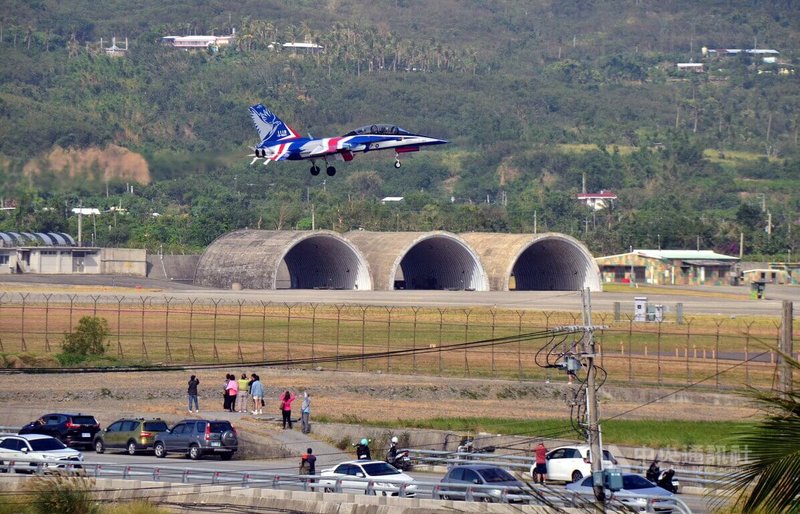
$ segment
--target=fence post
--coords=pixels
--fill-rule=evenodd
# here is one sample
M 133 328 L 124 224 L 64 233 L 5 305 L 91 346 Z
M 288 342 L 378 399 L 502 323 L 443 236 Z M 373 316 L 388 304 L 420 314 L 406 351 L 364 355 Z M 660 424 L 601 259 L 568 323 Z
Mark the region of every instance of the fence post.
M 395 307 L 383 307 L 387 312 L 387 372 L 391 372 L 391 339 L 392 317 L 392 313 Z
M 491 338 L 494 343 L 490 346 L 491 352 L 491 375 L 494 377 L 496 369 L 495 364 L 495 344 L 494 344 L 496 324 L 496 317 L 497 313 L 496 308 L 494 305 L 490 311 L 492 317 L 491 334 Z
M 715 349 L 715 381 L 716 387 L 718 390 L 720 386 L 719 375 L 720 377 L 719 368 L 719 355 L 720 333 L 720 327 L 725 320 L 724 319 L 720 320 L 715 320 L 714 322 L 716 326 Z
M 518 333 L 517 344 L 518 356 L 518 380 L 522 382 L 522 371 L 521 348 L 521 341 L 522 323 L 522 319 L 524 315 L 524 311 L 515 311 L 518 317 Z
M 100 295 L 90 295 L 90 296 L 93 300 L 93 316 L 96 317 L 97 315 L 97 303 L 100 297 Z
M 20 293 L 20 297 L 22 298 L 21 323 L 21 352 L 27 352 L 27 346 L 25 338 L 25 321 L 26 301 L 30 293 Z
M 318 304 L 312 303 L 310 304 L 312 311 L 311 339 L 311 360 L 312 368 L 315 364 L 315 343 L 316 321 L 316 311 L 318 307 Z
M 49 304 L 50 298 L 54 295 L 50 294 L 45 294 L 46 303 L 45 310 L 45 351 L 50 354 L 51 348 L 49 341 Z
M 223 300 L 220 299 L 212 299 L 214 306 L 213 320 L 212 339 L 212 344 L 213 356 L 214 360 L 219 360 L 219 355 L 217 345 L 216 343 L 217 339 L 217 329 L 218 307 L 219 303 Z
M 470 309 L 464 309 L 465 316 L 464 339 L 464 375 L 469 376 L 468 350 L 467 342 L 470 340 L 468 339 L 469 321 L 472 310 Z
M 793 391 L 792 382 L 792 368 L 785 356 L 793 356 L 793 322 L 792 318 L 793 310 L 793 302 L 787 300 L 783 300 L 782 305 L 782 315 L 780 341 L 779 351 L 783 352 L 778 354 L 778 364 L 779 382 L 778 386 L 780 391 L 785 399 L 790 399 L 789 394 Z
M 290 332 L 291 318 L 291 314 L 294 304 L 291 304 L 284 302 L 284 305 L 287 309 L 287 316 L 286 339 L 286 355 L 285 359 L 287 363 L 290 359 Z
M 244 361 L 243 353 L 241 345 L 241 329 L 242 313 L 243 305 L 247 300 L 237 299 L 238 306 L 238 310 L 237 333 L 237 354 L 241 363 L 245 362 Z
M 751 327 L 755 321 L 745 322 L 746 328 L 747 326 L 746 333 L 744 355 L 745 379 L 745 383 L 748 387 L 750 385 L 749 364 L 749 345 L 751 334 Z
M 438 353 L 438 361 L 439 375 L 441 375 L 443 367 L 442 362 L 442 342 L 443 320 L 443 313 L 447 310 L 442 308 L 438 308 L 439 316 L 439 326 L 438 349 L 437 347 Z
M 262 346 L 261 350 L 262 356 L 262 362 L 266 362 L 266 313 L 267 307 L 270 302 L 266 302 L 260 299 L 262 306 Z
M 416 351 L 417 329 L 418 312 L 420 309 L 420 307 L 412 307 L 413 315 L 412 345 L 412 373 L 415 374 L 417 370 L 416 367 Z
M 124 297 L 118 296 L 114 296 L 118 303 L 117 316 L 117 350 L 119 358 L 124 358 L 124 353 L 121 344 L 121 304 L 123 300 L 124 302 Z
M 145 304 L 149 298 L 146 297 L 140 297 L 141 305 L 141 348 L 142 360 L 145 361 L 149 360 L 148 354 L 145 341 Z
M 340 340 L 340 333 L 341 311 L 344 305 L 334 305 L 337 311 L 336 332 L 336 369 L 339 370 L 339 360 L 340 354 L 339 350 Z
M 190 309 L 189 332 L 189 349 L 192 362 L 196 361 L 195 360 L 195 355 L 193 345 L 193 309 L 194 305 L 198 298 L 192 298 L 189 300 L 190 304 Z
M 2 317 L 2 305 L 3 305 L 2 301 L 4 298 L 6 294 L 5 292 L 1 293 L 0 294 L 0 320 Z M 0 351 L 5 351 L 3 345 L 2 341 L 2 337 L 0 334 Z
M 68 331 L 72 333 L 73 319 L 73 312 L 74 300 L 76 299 L 77 295 L 69 295 L 70 302 L 69 315 L 69 322 Z
M 687 384 L 691 383 L 691 371 L 689 359 L 690 334 L 692 320 L 687 318 L 686 323 L 687 328 L 686 337 L 686 355 L 685 359 L 686 363 L 686 370 Z
M 361 320 L 361 372 L 365 371 L 366 367 L 365 354 L 365 332 L 366 316 L 366 312 L 369 307 L 367 306 L 360 306 L 361 311 L 362 315 Z
M 662 375 L 661 354 L 662 332 L 662 321 L 658 321 L 657 344 L 657 382 L 660 386 L 662 383 Z
M 633 320 L 630 314 L 626 314 L 628 321 L 629 326 L 628 333 L 628 378 L 629 382 L 633 382 L 632 354 L 632 328 Z
M 166 305 L 165 320 L 165 357 L 167 362 L 172 362 L 171 350 L 169 344 L 169 323 L 170 305 L 173 299 L 172 297 L 168 297 L 164 300 Z

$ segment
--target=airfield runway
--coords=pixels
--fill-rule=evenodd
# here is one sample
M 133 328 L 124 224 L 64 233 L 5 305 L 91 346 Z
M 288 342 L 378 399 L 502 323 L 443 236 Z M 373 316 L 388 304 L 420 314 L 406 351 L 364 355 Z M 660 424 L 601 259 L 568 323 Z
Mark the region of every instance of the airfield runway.
M 311 303 L 377 305 L 404 307 L 438 307 L 459 308 L 480 307 L 527 310 L 577 312 L 581 310 L 581 296 L 579 291 L 521 291 L 499 292 L 411 290 L 375 291 L 286 289 L 276 290 L 224 290 L 207 288 L 173 281 L 156 280 L 139 277 L 96 275 L 7 275 L 0 278 L 0 293 L 19 291 L 50 293 L 93 294 L 139 297 L 212 298 L 234 301 L 241 300 L 283 303 Z M 745 286 L 661 286 L 631 287 L 629 291 L 597 292 L 591 294 L 593 312 L 613 312 L 615 303 L 619 302 L 623 316 L 632 315 L 634 298 L 644 296 L 650 304 L 662 304 L 667 313 L 674 312 L 678 303 L 683 304 L 684 316 L 698 315 L 743 316 L 781 316 L 782 300 L 800 301 L 800 286 L 768 284 L 765 299 L 757 300 L 749 298 L 749 288 Z M 794 317 L 798 316 L 799 308 L 794 308 Z

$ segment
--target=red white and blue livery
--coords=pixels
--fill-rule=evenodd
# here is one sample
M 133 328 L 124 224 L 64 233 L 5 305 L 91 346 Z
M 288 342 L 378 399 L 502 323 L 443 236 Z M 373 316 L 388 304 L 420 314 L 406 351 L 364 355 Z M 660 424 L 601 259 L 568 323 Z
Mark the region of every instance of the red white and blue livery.
M 332 177 L 336 172 L 336 168 L 328 163 L 329 160 L 352 161 L 354 153 L 390 149 L 395 151 L 395 168 L 401 168 L 400 154 L 419 151 L 422 146 L 446 144 L 447 141 L 413 133 L 394 125 L 386 124 L 374 124 L 358 128 L 340 137 L 318 138 L 302 137 L 262 104 L 257 104 L 249 108 L 254 124 L 262 141 L 254 148 L 252 164 L 262 158 L 266 166 L 270 161 L 291 160 L 310 160 L 312 165 L 310 169 L 311 174 L 317 176 L 320 172 L 320 167 L 315 163 L 318 159 L 324 161 L 327 175 Z

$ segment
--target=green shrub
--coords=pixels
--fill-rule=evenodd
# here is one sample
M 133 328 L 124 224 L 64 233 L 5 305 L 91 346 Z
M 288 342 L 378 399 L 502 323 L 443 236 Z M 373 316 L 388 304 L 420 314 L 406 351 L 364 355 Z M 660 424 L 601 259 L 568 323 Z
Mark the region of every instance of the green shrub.
M 64 340 L 62 343 L 62 353 L 58 354 L 56 357 L 62 366 L 67 366 L 81 363 L 88 359 L 86 357 L 103 355 L 105 351 L 104 341 L 110 333 L 107 320 L 98 317 L 90 316 L 80 318 L 78 326 L 74 332 L 64 334 Z

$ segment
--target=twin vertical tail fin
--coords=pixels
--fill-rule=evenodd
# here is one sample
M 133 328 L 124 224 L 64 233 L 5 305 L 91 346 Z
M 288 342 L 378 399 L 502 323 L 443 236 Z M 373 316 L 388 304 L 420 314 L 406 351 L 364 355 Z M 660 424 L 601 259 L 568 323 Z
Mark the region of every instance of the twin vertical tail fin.
M 262 104 L 257 104 L 249 108 L 253 122 L 261 140 L 261 144 L 269 143 L 298 138 L 299 135 Z

